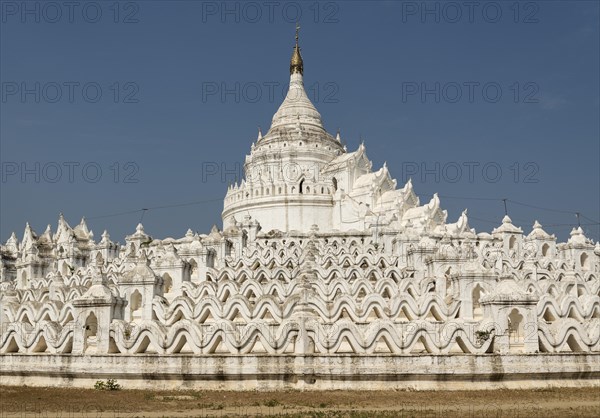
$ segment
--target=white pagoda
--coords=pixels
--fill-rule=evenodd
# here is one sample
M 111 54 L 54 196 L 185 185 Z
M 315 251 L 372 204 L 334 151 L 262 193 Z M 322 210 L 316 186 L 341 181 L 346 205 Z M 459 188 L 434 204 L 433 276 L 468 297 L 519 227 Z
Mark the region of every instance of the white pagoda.
M 98 243 L 84 221 L 72 228 L 61 214 L 55 233 L 50 226 L 39 236 L 28 224 L 20 242 L 14 233 L 0 249 L 0 382 L 8 384 L 89 386 L 100 377 L 117 377 L 125 387 L 274 388 L 357 388 L 361 389 L 568 386 L 596 385 L 600 376 L 600 245 L 585 237 L 581 228 L 574 228 L 568 241 L 560 244 L 536 222 L 528 235 L 506 216 L 491 233 L 478 233 L 470 227 L 466 210 L 455 223 L 449 223 L 437 195 L 422 206 L 410 181 L 399 189 L 385 166 L 374 172 L 363 143 L 352 153 L 324 129 L 321 117 L 304 90 L 302 58 L 297 35 L 290 65 L 289 93 L 273 117 L 270 129 L 253 144 L 245 163 L 245 180 L 228 188 L 224 202 L 222 230 L 215 226 L 207 235 L 189 231 L 182 238 L 151 238 L 140 223 L 123 245 L 113 242 L 106 231 Z

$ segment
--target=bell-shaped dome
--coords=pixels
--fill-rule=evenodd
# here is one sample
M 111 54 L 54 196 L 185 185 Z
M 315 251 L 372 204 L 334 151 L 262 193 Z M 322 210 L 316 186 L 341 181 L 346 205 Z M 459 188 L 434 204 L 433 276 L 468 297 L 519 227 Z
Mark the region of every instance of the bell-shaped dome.
M 303 77 L 301 73 L 296 72 L 291 74 L 289 88 L 286 97 L 273 117 L 271 127 L 271 129 L 286 125 L 294 127 L 298 122 L 303 125 L 312 125 L 324 130 L 320 114 L 308 97 L 304 88 Z

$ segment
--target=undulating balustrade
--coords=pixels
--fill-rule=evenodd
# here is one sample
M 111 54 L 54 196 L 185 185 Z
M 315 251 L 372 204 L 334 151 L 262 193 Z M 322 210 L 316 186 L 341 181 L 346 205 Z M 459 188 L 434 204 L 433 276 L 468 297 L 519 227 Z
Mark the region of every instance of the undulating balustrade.
M 244 250 L 239 259 L 227 259 L 225 267 L 208 269 L 205 282 L 183 281 L 179 295 L 155 295 L 152 300 L 152 319 L 112 320 L 109 327 L 110 352 L 131 354 L 148 353 L 238 354 L 257 353 L 277 354 L 296 353 L 302 339 L 308 342 L 309 353 L 404 354 L 486 353 L 493 349 L 494 333 L 500 332 L 489 318 L 472 318 L 461 311 L 461 296 L 450 298 L 435 288 L 436 278 L 411 278 L 411 267 L 370 240 L 313 239 L 316 251 L 308 293 L 302 293 L 302 277 L 305 273 L 307 239 L 287 239 L 261 241 Z M 530 294 L 540 295 L 536 307 L 537 322 L 536 335 L 541 352 L 587 352 L 600 350 L 600 289 L 598 277 L 592 272 L 572 272 L 564 262 L 543 260 L 533 271 L 509 260 L 502 264 Z M 80 268 L 71 276 L 66 278 L 50 274 L 30 289 L 16 290 L 4 285 L 2 333 L 0 344 L 0 353 L 68 353 L 72 351 L 77 311 L 72 302 L 86 293 L 93 284 L 93 268 Z M 106 285 L 115 296 L 124 297 L 118 278 L 129 268 L 125 259 L 121 258 L 103 266 L 107 276 Z M 491 252 L 481 248 L 475 252 L 478 264 L 485 265 Z M 301 303 L 308 307 L 310 314 L 307 318 L 296 315 Z M 494 291 L 490 283 L 482 283 L 483 293 Z M 491 331 L 491 337 L 482 340 L 479 334 Z

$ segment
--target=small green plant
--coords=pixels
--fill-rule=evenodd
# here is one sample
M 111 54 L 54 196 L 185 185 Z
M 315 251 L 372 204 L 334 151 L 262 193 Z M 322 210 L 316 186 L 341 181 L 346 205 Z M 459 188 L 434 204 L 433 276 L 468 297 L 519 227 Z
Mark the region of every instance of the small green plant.
M 105 382 L 101 380 L 100 380 L 95 383 L 94 388 L 96 390 L 105 390 L 114 391 L 119 390 L 121 389 L 121 385 L 117 383 L 118 382 L 114 379 L 109 379 Z
M 111 390 L 111 391 L 115 390 L 119 390 L 121 389 L 121 385 L 117 383 L 118 382 L 114 379 L 108 379 L 106 383 L 107 390 Z
M 489 339 L 491 335 L 491 331 L 476 331 L 476 336 L 478 344 L 482 344 Z
M 128 324 L 124 326 L 124 334 L 126 339 L 129 339 L 131 337 L 132 333 L 132 326 Z
M 265 406 L 270 407 L 275 407 L 279 405 L 281 403 L 275 399 L 270 399 L 264 403 Z

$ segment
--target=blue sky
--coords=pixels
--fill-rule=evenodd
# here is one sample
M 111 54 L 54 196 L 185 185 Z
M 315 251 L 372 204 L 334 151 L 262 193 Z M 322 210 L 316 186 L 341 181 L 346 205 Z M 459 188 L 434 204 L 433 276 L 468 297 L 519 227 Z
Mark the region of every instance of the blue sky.
M 339 129 L 350 151 L 364 140 L 375 170 L 385 162 L 401 187 L 410 175 L 423 204 L 437 191 L 453 223 L 465 207 L 476 231 L 489 231 L 500 223 L 504 210 L 501 199 L 507 197 L 509 214 L 528 233 L 535 218 L 563 241 L 577 220 L 573 212 L 580 212 L 587 236 L 599 240 L 600 203 L 599 3 L 595 1 L 481 2 L 471 11 L 462 3 L 422 2 L 282 2 L 270 7 L 268 2 L 122 1 L 116 9 L 113 1 L 82 2 L 72 11 L 61 1 L 58 9 L 43 2 L 10 2 L 1 1 L 0 75 L 2 90 L 0 123 L 2 172 L 0 212 L 0 239 L 4 242 L 14 230 L 20 239 L 26 221 L 40 234 L 49 223 L 55 229 L 60 211 L 73 226 L 84 215 L 98 238 L 105 228 L 114 240 L 122 241 L 142 218 L 147 232 L 156 237 L 181 237 L 188 228 L 206 233 L 213 224 L 221 225 L 222 197 L 256 138 L 259 125 L 265 133 L 286 89 L 296 16 L 300 21 L 305 84 L 330 133 Z

